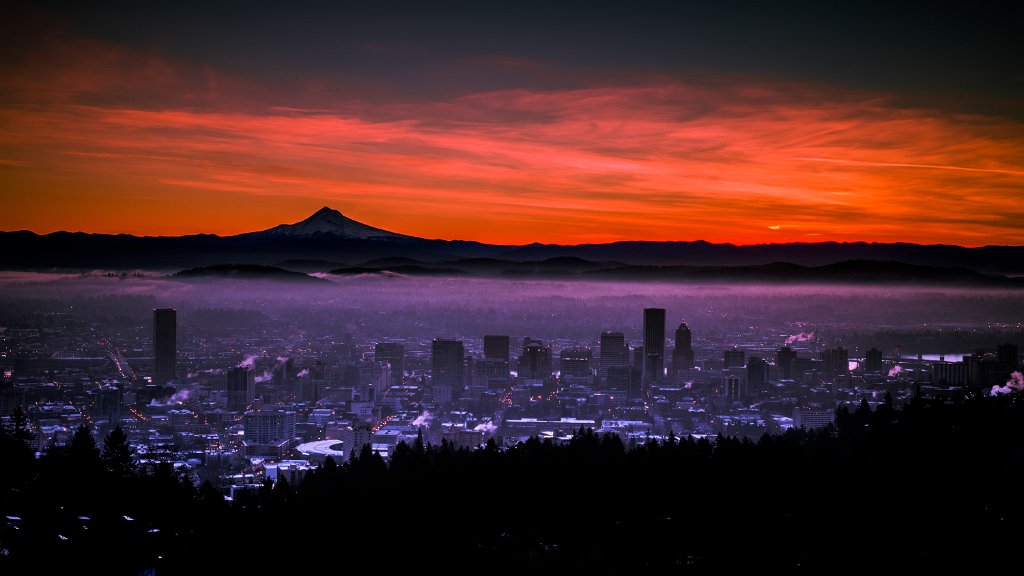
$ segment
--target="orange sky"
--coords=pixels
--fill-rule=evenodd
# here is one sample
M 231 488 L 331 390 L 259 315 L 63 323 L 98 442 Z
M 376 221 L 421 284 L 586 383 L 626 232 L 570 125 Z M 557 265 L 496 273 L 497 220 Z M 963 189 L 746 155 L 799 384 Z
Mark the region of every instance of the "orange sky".
M 626 84 L 555 90 L 509 89 L 477 92 L 447 99 L 368 104 L 310 86 L 316 106 L 283 106 L 276 91 L 229 75 L 150 54 L 127 53 L 107 44 L 77 40 L 0 70 L 0 187 L 3 197 L 0 228 L 164 235 L 200 233 L 235 234 L 301 220 L 325 203 L 366 224 L 415 236 L 503 243 L 576 243 L 624 240 L 704 240 L 739 244 L 823 240 L 1024 245 L 1024 125 L 997 117 L 952 115 L 897 105 L 883 94 L 849 93 L 814 84 L 769 82 L 749 77 L 689 81 L 651 77 Z

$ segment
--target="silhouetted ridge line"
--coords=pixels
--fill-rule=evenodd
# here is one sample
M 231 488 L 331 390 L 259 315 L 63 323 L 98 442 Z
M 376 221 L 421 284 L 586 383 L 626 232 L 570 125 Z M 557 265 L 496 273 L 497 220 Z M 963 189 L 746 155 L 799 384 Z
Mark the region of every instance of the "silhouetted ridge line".
M 400 234 L 361 223 L 325 206 L 304 220 L 291 224 L 282 224 L 266 230 L 230 236 L 202 234 L 177 237 L 149 237 L 61 232 L 41 235 L 26 231 L 0 232 L 0 268 L 32 270 L 59 268 L 72 270 L 107 269 L 175 269 L 204 266 L 233 261 L 270 265 L 287 261 L 306 262 L 292 265 L 304 271 L 326 271 L 344 263 L 375 262 L 366 267 L 392 266 L 403 260 L 410 265 L 448 263 L 448 267 L 463 269 L 462 262 L 469 261 L 468 266 L 483 267 L 488 260 L 558 264 L 567 269 L 577 269 L 587 262 L 611 262 L 632 266 L 761 266 L 777 262 L 787 262 L 811 268 L 851 260 L 891 261 L 923 266 L 958 267 L 987 273 L 1024 274 L 1024 246 L 988 246 L 971 248 L 949 245 L 921 245 L 906 243 L 831 242 L 745 245 L 715 244 L 704 241 L 626 241 L 603 244 L 562 245 L 533 243 L 520 246 L 494 245 L 477 242 L 428 239 Z M 315 261 L 324 261 L 324 266 L 318 270 Z M 504 270 L 518 270 L 516 266 L 506 266 Z
M 314 282 L 321 283 L 326 281 L 300 272 L 296 272 L 276 267 L 251 264 L 224 264 L 195 268 L 181 271 L 171 275 L 172 278 L 185 279 L 217 278 L 226 279 L 261 280 L 296 282 Z

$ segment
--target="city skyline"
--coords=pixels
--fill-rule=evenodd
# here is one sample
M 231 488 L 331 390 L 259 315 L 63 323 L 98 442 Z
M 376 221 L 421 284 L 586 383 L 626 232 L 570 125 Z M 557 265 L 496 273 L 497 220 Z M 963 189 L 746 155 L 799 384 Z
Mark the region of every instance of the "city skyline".
M 325 204 L 339 206 L 355 220 L 418 237 L 515 244 L 607 242 L 621 240 L 700 240 L 737 243 L 845 241 L 1023 245 L 1019 200 L 1024 183 L 1024 111 L 1018 98 L 1023 80 L 1012 71 L 1023 55 L 1014 35 L 1022 10 L 1008 3 L 935 6 L 799 5 L 771 10 L 741 1 L 716 6 L 609 3 L 523 3 L 501 7 L 440 3 L 397 10 L 349 4 L 311 4 L 306 11 L 247 4 L 243 20 L 229 7 L 198 14 L 189 7 L 160 3 L 126 7 L 114 2 L 69 7 L 50 2 L 17 2 L 5 15 L 0 112 L 0 180 L 8 194 L 0 229 L 165 235 L 248 232 L 299 219 Z
M 1024 170 L 1024 2 L 1005 0 L 930 2 L 535 0 L 312 0 L 294 3 L 228 0 L 199 5 L 178 0 L 9 0 L 0 7 L 0 457 L 0 572 L 170 574 L 255 569 L 292 572 L 324 555 L 336 570 L 552 573 L 754 573 L 876 568 L 990 573 L 1012 564 L 1017 549 L 992 540 L 1021 530 L 1020 499 L 1008 483 L 1024 460 Z

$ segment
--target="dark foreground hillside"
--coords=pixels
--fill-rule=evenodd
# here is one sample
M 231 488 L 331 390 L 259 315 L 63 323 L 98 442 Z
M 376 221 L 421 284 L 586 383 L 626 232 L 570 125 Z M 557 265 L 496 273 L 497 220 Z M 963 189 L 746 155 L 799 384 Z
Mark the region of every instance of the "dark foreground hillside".
M 629 450 L 617 439 L 584 431 L 565 446 L 534 440 L 503 452 L 491 446 L 473 453 L 418 444 L 397 450 L 389 467 L 367 452 L 343 467 L 329 462 L 299 486 L 279 484 L 228 504 L 208 484 L 196 490 L 167 467 L 138 472 L 117 434 L 97 449 L 88 434 L 79 434 L 71 447 L 33 459 L 10 428 L 3 437 L 0 518 L 8 517 L 0 533 L 2 573 L 50 573 L 71 565 L 112 573 L 258 573 L 275 566 L 295 573 L 376 568 L 377 573 L 405 573 L 417 569 L 461 574 L 554 572 L 609 574 L 767 570 L 816 573 L 826 570 L 903 568 L 988 571 L 1017 562 L 1022 521 L 1021 471 L 1024 467 L 1024 400 L 1014 397 L 914 401 L 900 410 L 891 406 L 838 413 L 836 431 L 794 431 L 752 442 L 723 438 L 642 445 Z

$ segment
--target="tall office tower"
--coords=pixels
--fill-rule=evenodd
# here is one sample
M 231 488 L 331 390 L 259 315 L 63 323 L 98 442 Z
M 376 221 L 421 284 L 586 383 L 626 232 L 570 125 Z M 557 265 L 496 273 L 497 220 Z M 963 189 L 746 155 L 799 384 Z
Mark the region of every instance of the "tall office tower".
M 509 373 L 508 366 L 506 362 L 498 358 L 484 358 L 473 363 L 472 376 L 472 385 L 484 389 L 502 389 L 507 388 Z
M 694 355 L 692 347 L 692 334 L 685 322 L 681 322 L 675 333 L 675 346 L 673 350 L 671 371 L 674 374 L 682 370 L 692 369 L 694 365 Z
M 729 402 L 744 402 L 747 396 L 747 390 L 745 384 L 745 382 L 735 375 L 727 376 L 725 389 L 726 397 Z
M 510 361 L 510 337 L 506 335 L 485 335 L 483 343 L 484 345 L 484 357 L 501 359 L 505 364 L 507 368 Z
M 997 346 L 997 357 L 999 362 L 1004 364 L 1007 366 L 1007 370 L 1013 371 L 1019 368 L 1019 348 L 1017 345 L 1010 343 L 1005 343 Z
M 354 366 L 359 371 L 358 385 L 353 389 L 359 394 L 361 401 L 374 402 L 383 397 L 386 392 L 392 385 L 392 379 L 389 362 L 365 361 Z
M 227 373 L 227 394 L 226 409 L 230 411 L 236 411 L 243 412 L 248 409 L 255 399 L 255 374 L 253 368 L 246 366 L 240 366 L 229 369 Z
M 767 362 L 759 357 L 751 357 L 747 363 L 746 367 L 747 371 L 747 387 L 748 393 L 752 393 L 759 399 L 767 397 L 768 393 L 769 368 Z
M 312 364 L 309 369 L 309 377 L 314 380 L 324 380 L 326 373 L 326 368 L 321 360 L 315 360 Z
M 741 367 L 745 366 L 746 361 L 745 358 L 745 350 L 735 348 L 724 351 L 724 368 Z
M 404 373 L 404 344 L 383 342 L 375 345 L 375 360 L 379 362 L 390 364 L 391 378 L 391 385 L 401 385 Z
M 628 366 L 628 350 L 626 346 L 623 333 L 619 332 L 603 332 L 600 337 L 599 377 L 602 382 L 607 382 L 609 368 L 614 367 L 623 367 Z
M 797 352 L 788 346 L 785 346 L 777 350 L 776 355 L 776 364 L 779 368 L 782 374 L 782 379 L 793 379 L 793 360 L 795 360 L 797 356 Z
M 639 369 L 642 375 L 645 360 L 644 349 L 642 345 L 631 348 L 630 366 Z
M 591 368 L 592 353 L 590 349 L 575 348 L 561 351 L 560 356 L 560 371 L 562 376 L 568 376 L 587 377 L 592 375 Z
M 882 370 L 882 361 L 883 355 L 882 351 L 876 348 L 871 348 L 866 353 L 865 364 L 864 371 L 871 373 L 880 373 Z
M 545 347 L 543 341 L 527 337 L 523 339 L 522 352 L 519 363 L 519 369 L 518 374 L 520 378 L 535 379 L 545 379 L 551 376 L 552 369 L 551 348 Z
M 154 367 L 153 384 L 162 385 L 177 379 L 176 372 L 176 310 L 168 308 L 169 309 L 153 309 L 153 320 L 154 330 L 153 335 L 154 357 Z
M 120 426 L 123 398 L 122 390 L 116 386 L 106 385 L 99 390 L 99 414 L 107 419 L 110 427 Z
M 849 372 L 848 351 L 840 346 L 832 349 L 828 349 L 820 352 L 820 358 L 823 362 L 825 375 L 827 379 L 833 379 L 838 376 L 847 374 Z
M 633 399 L 642 398 L 643 395 L 641 383 L 641 371 L 639 368 L 627 366 L 610 366 L 608 372 L 607 381 L 607 385 L 610 390 L 618 390 L 625 393 L 627 398 Z
M 432 345 L 432 382 L 434 387 L 443 386 L 449 386 L 452 391 L 461 389 L 464 379 L 464 360 L 465 354 L 463 342 L 458 340 L 446 339 L 434 339 Z
M 645 308 L 643 324 L 644 336 L 643 345 L 644 349 L 643 382 L 652 383 L 662 380 L 664 376 L 665 324 L 665 309 L 657 308 Z

